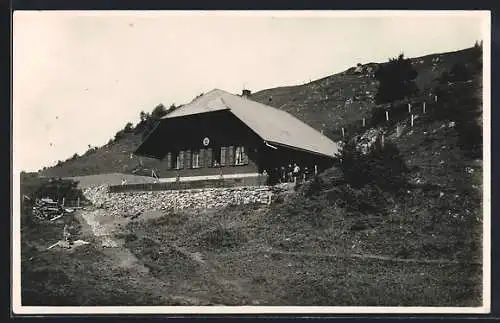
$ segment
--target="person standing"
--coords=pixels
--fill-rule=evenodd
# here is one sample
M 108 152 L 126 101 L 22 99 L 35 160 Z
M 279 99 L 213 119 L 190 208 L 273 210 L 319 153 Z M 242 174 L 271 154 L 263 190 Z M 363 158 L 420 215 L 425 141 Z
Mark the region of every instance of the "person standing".
M 300 172 L 300 168 L 295 162 L 293 170 L 293 180 L 294 184 L 296 184 L 299 178 Z
M 303 182 L 305 182 L 308 178 L 308 170 L 307 166 L 304 167 L 303 176 Z

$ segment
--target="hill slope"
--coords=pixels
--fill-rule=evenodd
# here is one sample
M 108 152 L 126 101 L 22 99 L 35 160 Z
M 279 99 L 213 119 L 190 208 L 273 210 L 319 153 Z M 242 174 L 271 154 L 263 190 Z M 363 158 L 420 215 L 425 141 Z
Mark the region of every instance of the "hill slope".
M 107 214 L 106 209 L 94 210 L 103 223 L 115 221 L 121 225 L 115 237 L 125 241 L 120 250 L 100 247 L 97 235 L 89 231 L 84 215 L 77 237 L 93 242 L 77 252 L 55 251 L 39 253 L 37 246 L 50 245 L 63 228 L 65 218 L 39 226 L 23 225 L 22 238 L 23 301 L 31 305 L 206 305 L 210 304 L 243 305 L 446 306 L 480 306 L 482 299 L 482 161 L 477 146 L 481 139 L 476 128 L 481 126 L 481 74 L 476 73 L 465 78 L 438 83 L 438 103 L 424 94 L 414 99 L 416 103 L 427 102 L 426 112 L 418 103 L 412 112 L 413 122 L 404 102 L 397 102 L 391 112 L 391 120 L 371 118 L 379 107 L 360 104 L 358 108 L 370 119 L 370 127 L 356 130 L 358 135 L 373 140 L 384 134 L 384 148 L 377 151 L 386 159 L 377 159 L 378 155 L 369 155 L 368 161 L 383 161 L 368 164 L 361 158 L 357 171 L 372 170 L 378 178 L 375 182 L 370 177 L 361 185 L 350 182 L 346 165 L 358 163 L 341 163 L 343 180 L 335 168 L 326 171 L 269 206 L 245 205 L 214 210 L 178 212 L 149 212 L 123 226 L 122 217 Z M 349 70 L 343 75 L 336 75 L 301 86 L 267 90 L 254 94 L 254 99 L 273 104 L 325 125 L 325 129 L 341 126 L 352 129 L 360 123 L 362 113 L 349 114 L 341 106 L 330 120 L 325 117 L 329 110 L 317 107 L 319 91 L 312 83 L 323 84 L 329 78 L 344 83 L 344 89 L 367 76 L 352 75 Z M 124 138 L 73 161 L 80 167 L 100 156 L 110 170 L 123 165 L 132 168 L 134 160 L 127 153 L 139 136 L 130 132 Z M 442 55 L 440 69 L 414 61 L 421 65 L 419 83 L 422 88 L 435 88 L 434 78 L 457 61 L 472 62 L 473 54 L 466 50 Z M 401 176 L 404 180 L 398 188 L 382 185 L 386 177 Z M 393 160 L 402 159 L 408 170 L 404 175 L 396 174 Z M 333 110 L 343 97 L 334 96 L 330 103 Z M 30 219 L 28 212 L 22 219 Z
M 341 73 L 336 74 L 302 85 L 282 87 L 264 90 L 252 94 L 251 98 L 256 101 L 285 110 L 335 140 L 341 139 L 340 128 L 345 127 L 347 129 L 355 125 L 359 126 L 363 118 L 369 119 L 376 106 L 373 99 L 377 89 L 377 81 L 372 77 L 373 71 L 377 66 L 376 62 L 362 66 L 361 73 L 357 73 L 355 66 Z M 40 172 L 42 176 L 57 177 L 77 176 L 117 172 L 151 176 L 151 169 L 156 169 L 161 176 L 162 168 L 166 166 L 160 161 L 148 158 L 141 158 L 131 155 L 142 139 L 142 133 L 135 133 L 131 128 L 122 138 L 110 142 L 106 145 L 95 149 L 90 149 L 82 156 L 68 159 L 56 166 L 47 168 Z M 412 64 L 419 74 L 416 81 L 421 92 L 426 93 L 436 85 L 435 79 L 444 71 L 448 71 L 456 63 L 460 62 L 465 63 L 471 60 L 473 56 L 472 48 L 441 54 L 434 54 L 412 59 Z

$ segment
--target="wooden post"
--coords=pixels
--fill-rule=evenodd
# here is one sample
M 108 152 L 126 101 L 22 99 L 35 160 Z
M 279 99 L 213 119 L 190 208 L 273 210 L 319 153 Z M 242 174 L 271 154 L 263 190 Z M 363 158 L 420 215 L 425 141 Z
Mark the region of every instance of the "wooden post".
M 62 200 L 62 207 L 64 207 L 65 203 L 65 197 L 63 197 Z
M 436 94 L 434 97 L 435 102 L 438 102 L 438 97 Z
M 412 113 L 411 118 L 411 127 L 413 127 L 414 123 L 414 116 Z
M 367 126 L 366 125 L 366 121 L 365 117 L 363 117 L 362 122 L 363 127 Z
M 77 207 L 81 206 L 80 205 L 80 198 L 78 195 L 77 200 Z
M 345 135 L 345 131 L 343 126 L 341 130 L 342 132 L 342 136 L 344 139 Z
M 427 113 L 426 112 L 426 103 L 424 100 L 423 105 L 423 114 Z
M 389 111 L 386 110 L 386 121 L 389 121 Z
M 384 147 L 385 141 L 384 143 L 385 140 L 383 132 L 381 135 L 381 148 L 385 148 Z
M 316 164 L 314 167 L 314 172 L 316 176 L 318 173 L 318 168 Z
M 411 103 L 408 103 L 408 113 L 411 113 Z
M 396 133 L 398 138 L 400 134 L 400 128 L 399 123 L 396 128 Z

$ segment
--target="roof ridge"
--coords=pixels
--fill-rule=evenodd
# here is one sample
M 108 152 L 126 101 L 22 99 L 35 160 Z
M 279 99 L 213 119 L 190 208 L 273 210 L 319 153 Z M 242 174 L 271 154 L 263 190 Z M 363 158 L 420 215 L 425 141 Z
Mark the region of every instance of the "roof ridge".
M 231 93 L 221 89 L 215 88 L 196 98 L 191 102 L 163 117 L 163 119 L 173 118 L 199 114 L 216 111 L 227 110 L 244 123 L 261 138 L 268 141 L 278 143 L 329 156 L 333 156 L 338 149 L 338 144 L 334 141 L 323 134 L 317 129 L 307 122 L 300 119 L 292 113 L 279 108 L 256 101 L 249 97 Z

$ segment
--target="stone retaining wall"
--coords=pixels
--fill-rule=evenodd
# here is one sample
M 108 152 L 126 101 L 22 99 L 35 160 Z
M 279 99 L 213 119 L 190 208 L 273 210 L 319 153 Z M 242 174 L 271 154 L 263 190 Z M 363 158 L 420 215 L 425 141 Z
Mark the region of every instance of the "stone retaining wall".
M 120 193 L 138 191 L 152 191 L 175 190 L 190 190 L 197 189 L 220 188 L 245 187 L 254 186 L 265 186 L 268 180 L 268 176 L 258 175 L 260 176 L 233 178 L 227 178 L 183 181 L 151 183 L 142 183 L 118 185 L 112 185 L 108 187 L 111 193 Z
M 131 216 L 140 214 L 146 211 L 150 211 L 155 210 L 159 211 L 172 209 L 177 210 L 189 208 L 194 209 L 217 208 L 233 205 L 255 203 L 269 204 L 277 191 L 282 191 L 284 188 L 266 186 L 255 186 L 224 188 L 212 188 L 188 190 L 160 191 L 136 192 L 110 193 L 107 186 L 99 186 L 90 188 L 84 189 L 84 194 L 95 206 L 108 209 L 110 215 L 117 216 Z

